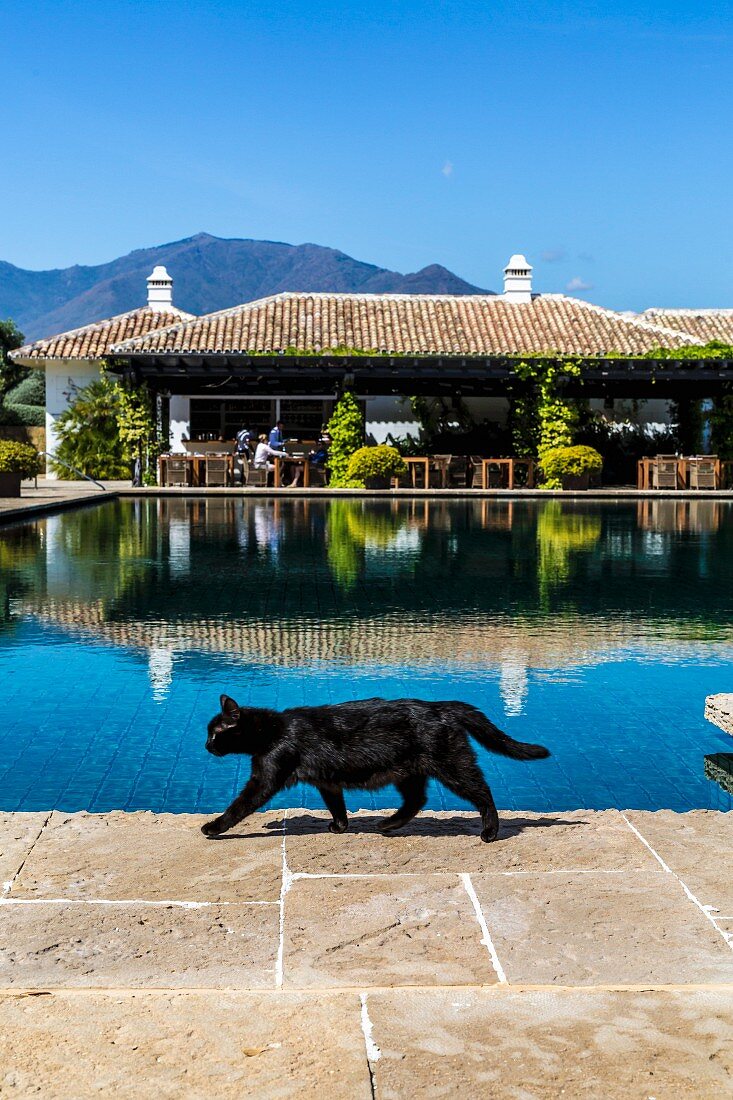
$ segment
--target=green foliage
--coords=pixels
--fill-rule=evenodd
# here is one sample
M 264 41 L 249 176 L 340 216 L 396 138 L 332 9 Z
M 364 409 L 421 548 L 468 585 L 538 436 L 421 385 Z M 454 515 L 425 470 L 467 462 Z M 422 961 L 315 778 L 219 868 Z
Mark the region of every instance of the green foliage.
M 9 389 L 18 384 L 29 372 L 28 368 L 15 364 L 9 357 L 9 352 L 22 346 L 24 339 L 23 335 L 12 320 L 0 321 L 0 401 Z
M 545 479 L 544 487 L 548 489 L 555 489 L 562 488 L 562 476 L 580 476 L 586 473 L 599 473 L 603 466 L 602 456 L 594 448 L 586 446 L 563 446 L 545 450 L 541 456 L 540 463 Z
M 733 346 L 719 341 L 711 341 L 704 345 L 674 348 L 657 347 L 646 353 L 643 358 L 651 359 L 692 360 L 713 359 L 717 358 L 733 360 Z
M 515 453 L 520 456 L 539 455 L 550 449 L 571 445 L 580 420 L 577 402 L 561 396 L 562 387 L 571 379 L 580 380 L 582 367 L 577 359 L 559 356 L 545 356 L 517 362 L 514 367 L 515 374 L 523 385 L 513 401 L 512 428 Z
M 352 454 L 347 467 L 346 476 L 348 483 L 357 483 L 362 487 L 368 478 L 388 478 L 396 477 L 407 472 L 407 467 L 402 457 L 397 449 L 385 444 L 372 447 L 363 447 Z
M 687 397 L 679 399 L 671 404 L 670 411 L 670 416 L 677 440 L 679 450 L 684 454 L 699 454 L 702 448 L 702 443 L 704 420 L 701 400 Z
M 58 476 L 64 479 L 74 478 L 74 473 L 67 467 L 72 467 L 90 477 L 115 480 L 127 478 L 130 474 L 130 458 L 121 439 L 117 417 L 118 411 L 118 397 L 115 383 L 104 375 L 76 392 L 73 402 L 56 420 L 56 429 L 59 439 L 55 455 L 60 462 L 51 464 Z
M 364 441 L 364 425 L 360 406 L 354 394 L 348 391 L 341 396 L 326 427 L 332 441 L 329 450 L 328 464 L 330 472 L 330 485 L 334 487 L 348 487 L 348 464 L 352 454 L 362 446 Z
M 319 350 L 313 349 L 300 349 L 291 345 L 283 350 L 283 355 L 301 357 L 314 356 L 371 357 L 386 353 L 381 353 L 374 349 L 367 349 L 359 348 L 343 345 L 339 345 Z
M 56 427 L 60 442 L 55 453 L 60 463 L 52 464 L 60 478 L 73 477 L 70 466 L 91 477 L 114 480 L 130 477 L 132 461 L 135 457 L 141 457 L 146 484 L 154 474 L 158 450 L 156 437 L 153 401 L 146 386 L 135 388 L 109 376 L 103 369 L 101 377 L 76 392 L 70 407 L 57 419 Z
M 721 458 L 727 460 L 733 459 L 733 393 L 729 392 L 718 396 L 714 399 L 712 409 L 709 416 L 711 431 L 711 444 L 712 452 Z
M 42 464 L 40 455 L 31 444 L 4 440 L 0 440 L 0 473 L 19 473 L 22 478 L 34 477 L 41 472 Z
M 45 406 L 46 392 L 44 371 L 34 369 L 23 379 L 6 393 L 6 401 L 11 404 L 16 405 Z
M 11 426 L 36 427 L 45 427 L 45 406 L 6 403 L 0 406 L 0 424 Z

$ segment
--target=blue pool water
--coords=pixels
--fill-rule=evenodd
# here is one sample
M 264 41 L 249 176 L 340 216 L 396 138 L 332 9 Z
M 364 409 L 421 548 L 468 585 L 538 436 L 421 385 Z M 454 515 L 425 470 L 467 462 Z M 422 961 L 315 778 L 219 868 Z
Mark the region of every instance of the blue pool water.
M 243 704 L 283 707 L 381 695 L 464 699 L 479 706 L 515 738 L 545 742 L 553 752 L 551 760 L 523 765 L 477 750 L 499 807 L 545 811 L 578 808 L 730 808 L 730 797 L 703 776 L 704 755 L 733 751 L 732 740 L 702 719 L 705 695 L 731 689 L 730 662 L 733 655 L 733 511 L 725 502 L 654 502 L 585 505 L 560 502 L 260 501 L 220 498 L 206 501 L 177 499 L 114 502 L 0 530 L 0 673 L 4 706 L 0 731 L 0 809 L 220 811 L 249 775 L 247 759 L 215 759 L 204 751 L 205 727 L 223 690 Z M 396 791 L 350 792 L 350 808 L 395 806 Z M 279 795 L 274 804 L 318 807 L 317 791 L 299 787 Z M 453 809 L 463 804 L 437 784 L 431 788 L 431 807 Z

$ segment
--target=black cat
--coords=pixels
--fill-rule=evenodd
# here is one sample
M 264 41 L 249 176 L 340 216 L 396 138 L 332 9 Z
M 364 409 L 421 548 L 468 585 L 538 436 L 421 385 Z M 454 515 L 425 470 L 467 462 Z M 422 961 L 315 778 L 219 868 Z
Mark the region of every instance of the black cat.
M 223 815 L 201 826 L 205 836 L 215 836 L 228 830 L 269 801 L 279 790 L 302 781 L 316 786 L 332 816 L 331 831 L 342 834 L 349 827 L 342 789 L 377 789 L 394 783 L 403 798 L 403 805 L 379 826 L 386 833 L 405 826 L 425 806 L 427 778 L 435 777 L 457 795 L 475 804 L 482 816 L 481 840 L 494 841 L 499 829 L 498 815 L 490 790 L 479 767 L 468 734 L 489 750 L 521 761 L 548 757 L 550 753 L 544 746 L 518 742 L 507 736 L 476 708 L 463 702 L 432 702 L 414 699 L 388 700 L 376 698 L 333 705 L 293 708 L 283 711 L 240 707 L 232 698 L 221 695 L 221 712 L 208 723 L 207 750 L 217 756 L 238 753 L 252 756 L 251 778 Z

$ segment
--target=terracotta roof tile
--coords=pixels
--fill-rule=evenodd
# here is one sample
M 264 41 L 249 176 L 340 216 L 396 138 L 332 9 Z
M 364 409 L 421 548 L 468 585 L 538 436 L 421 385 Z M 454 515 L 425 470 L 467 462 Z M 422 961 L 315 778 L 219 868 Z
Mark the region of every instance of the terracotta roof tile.
M 290 348 L 313 352 L 344 346 L 377 353 L 474 356 L 540 354 L 544 352 L 597 357 L 609 353 L 638 356 L 658 346 L 679 347 L 695 341 L 680 328 L 663 326 L 644 317 L 631 317 L 562 295 L 539 295 L 527 304 L 509 303 L 500 296 L 390 295 L 307 293 L 283 293 L 155 330 L 115 345 L 116 353 L 277 353 Z
M 174 308 L 166 312 L 156 312 L 146 306 L 102 321 L 93 323 L 62 334 L 39 340 L 15 350 L 10 356 L 17 360 L 76 359 L 94 359 L 107 355 L 112 345 L 133 337 L 139 337 L 158 327 L 169 326 L 176 322 L 193 320 L 194 316 Z
M 683 309 L 669 310 L 653 308 L 639 315 L 641 318 L 674 330 L 689 333 L 694 339 L 696 344 L 703 345 L 715 340 L 727 344 L 733 344 L 733 309 Z

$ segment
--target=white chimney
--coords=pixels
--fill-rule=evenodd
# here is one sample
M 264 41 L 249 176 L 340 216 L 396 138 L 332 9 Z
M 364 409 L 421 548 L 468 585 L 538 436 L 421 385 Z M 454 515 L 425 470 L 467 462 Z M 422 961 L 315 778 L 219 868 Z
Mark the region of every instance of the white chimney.
M 172 307 L 172 292 L 173 282 L 164 266 L 158 264 L 147 279 L 148 299 L 148 307 L 154 312 L 169 312 Z
M 532 268 L 523 254 L 516 254 L 511 256 L 504 271 L 504 297 L 506 301 L 514 303 L 529 303 L 532 299 Z

